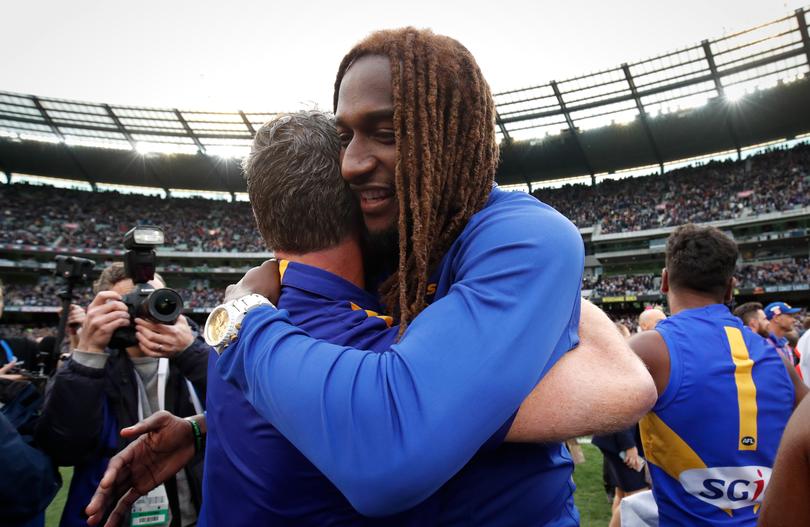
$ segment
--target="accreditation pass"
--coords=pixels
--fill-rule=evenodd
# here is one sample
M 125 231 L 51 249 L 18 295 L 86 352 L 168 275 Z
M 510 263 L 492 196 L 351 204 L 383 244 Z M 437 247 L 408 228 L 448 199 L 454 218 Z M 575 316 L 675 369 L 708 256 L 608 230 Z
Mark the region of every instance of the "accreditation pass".
M 156 526 L 161 527 L 168 526 L 171 521 L 171 515 L 169 507 L 169 502 L 165 486 L 161 484 L 146 495 L 139 498 L 133 505 L 131 511 L 131 520 L 130 525 L 133 527 L 147 527 Z

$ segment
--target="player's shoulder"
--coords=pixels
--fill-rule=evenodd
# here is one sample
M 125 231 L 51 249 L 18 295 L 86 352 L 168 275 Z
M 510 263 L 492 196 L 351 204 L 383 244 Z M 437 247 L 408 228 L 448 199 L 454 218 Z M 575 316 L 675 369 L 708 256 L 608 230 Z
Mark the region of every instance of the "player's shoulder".
M 558 244 L 561 251 L 565 251 L 566 245 L 582 246 L 581 237 L 576 227 L 564 216 L 550 206 L 523 192 L 508 192 L 494 187 L 484 208 L 473 216 L 460 237 L 467 239 L 495 239 L 506 243 L 523 241 L 529 244 L 541 244 L 546 247 L 550 244 Z

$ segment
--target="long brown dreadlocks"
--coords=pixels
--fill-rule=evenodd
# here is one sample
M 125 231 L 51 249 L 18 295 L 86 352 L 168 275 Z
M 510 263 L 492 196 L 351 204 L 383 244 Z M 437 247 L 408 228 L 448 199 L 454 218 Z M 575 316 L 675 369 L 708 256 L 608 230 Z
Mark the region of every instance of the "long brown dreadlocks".
M 429 276 L 471 217 L 483 207 L 491 191 L 499 155 L 495 132 L 495 109 L 490 89 L 471 53 L 456 40 L 424 30 L 408 28 L 375 32 L 353 48 L 342 60 L 335 83 L 334 104 L 336 111 L 340 85 L 346 71 L 356 59 L 368 55 L 387 56 L 391 64 L 396 152 L 395 186 L 399 202 L 398 230 L 399 236 L 399 262 L 397 271 L 380 286 L 380 293 L 390 313 L 400 318 L 400 336 L 411 320 L 426 307 L 425 298 Z

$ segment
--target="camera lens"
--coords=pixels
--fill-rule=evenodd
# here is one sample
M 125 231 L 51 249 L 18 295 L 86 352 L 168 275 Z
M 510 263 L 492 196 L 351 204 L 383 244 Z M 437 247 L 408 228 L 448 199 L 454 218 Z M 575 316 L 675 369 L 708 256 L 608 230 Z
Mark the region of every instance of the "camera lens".
M 167 324 L 173 324 L 181 313 L 183 304 L 182 299 L 178 293 L 171 289 L 166 288 L 156 290 L 150 294 L 146 303 L 148 317 L 157 322 Z
M 168 315 L 176 310 L 177 305 L 173 298 L 165 297 L 159 299 L 155 304 L 155 310 L 162 315 Z

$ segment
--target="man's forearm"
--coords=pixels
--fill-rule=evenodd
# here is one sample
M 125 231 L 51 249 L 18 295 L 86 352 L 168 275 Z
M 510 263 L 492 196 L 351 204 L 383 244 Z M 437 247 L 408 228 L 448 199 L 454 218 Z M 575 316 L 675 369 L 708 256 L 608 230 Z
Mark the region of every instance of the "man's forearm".
M 588 301 L 583 300 L 579 330 L 580 344 L 560 359 L 524 401 L 506 438 L 510 442 L 548 442 L 597 433 L 601 434 L 613 432 L 632 426 L 654 405 L 657 395 L 653 381 L 643 364 L 631 350 L 613 324 L 603 312 Z

